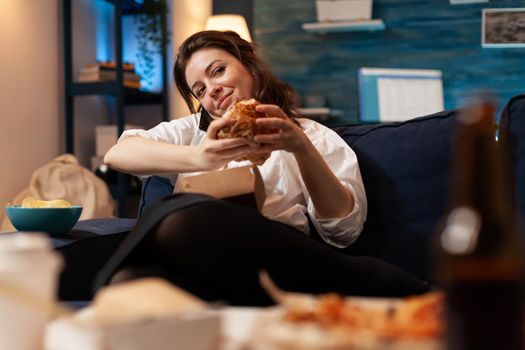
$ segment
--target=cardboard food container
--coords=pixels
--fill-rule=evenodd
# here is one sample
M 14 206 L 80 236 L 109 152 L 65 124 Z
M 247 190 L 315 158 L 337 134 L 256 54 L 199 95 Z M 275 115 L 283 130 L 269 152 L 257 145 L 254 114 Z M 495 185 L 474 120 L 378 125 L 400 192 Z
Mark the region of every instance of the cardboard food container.
M 178 192 L 188 192 L 205 194 L 217 198 L 248 206 L 256 209 L 260 212 L 265 202 L 266 196 L 263 180 L 257 167 L 253 165 L 245 166 L 218 171 L 209 172 L 193 176 L 179 176 L 175 191 Z
M 45 350 L 147 350 L 151 349 L 160 350 L 182 349 L 203 350 L 215 350 L 220 338 L 220 315 L 211 313 L 204 313 L 182 315 L 146 320 L 142 322 L 108 326 L 100 326 L 81 321 L 83 317 L 87 317 L 90 311 L 87 309 L 76 318 L 67 318 L 55 320 L 48 325 L 46 335 Z
M 60 318 L 50 323 L 46 329 L 45 350 L 147 350 L 151 349 L 160 350 L 182 349 L 203 350 L 216 349 L 220 337 L 221 321 L 220 316 L 207 307 L 205 302 L 172 284 L 162 279 L 154 277 L 144 278 L 107 286 L 97 292 L 90 306 L 70 316 Z

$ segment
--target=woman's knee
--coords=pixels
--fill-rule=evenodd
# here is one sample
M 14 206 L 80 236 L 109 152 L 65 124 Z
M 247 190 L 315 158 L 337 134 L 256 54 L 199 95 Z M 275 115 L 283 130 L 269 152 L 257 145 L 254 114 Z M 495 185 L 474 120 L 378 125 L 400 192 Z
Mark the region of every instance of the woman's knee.
M 188 244 L 194 242 L 206 242 L 213 238 L 217 231 L 223 231 L 227 225 L 228 219 L 224 214 L 230 210 L 227 207 L 228 203 L 214 200 L 206 201 L 168 214 L 159 224 L 152 235 L 154 241 L 158 248 L 169 247 L 175 245 Z
M 187 235 L 193 226 L 192 221 L 196 221 L 198 220 L 192 213 L 185 210 L 170 213 L 169 215 L 164 218 L 154 230 L 150 236 L 152 239 L 152 243 L 157 247 L 168 247 L 174 244 L 179 240 L 184 239 L 184 235 Z
M 166 274 L 164 268 L 159 266 L 145 266 L 143 267 L 125 267 L 118 270 L 114 273 L 110 280 L 109 284 L 113 285 L 145 277 L 155 277 L 166 278 Z

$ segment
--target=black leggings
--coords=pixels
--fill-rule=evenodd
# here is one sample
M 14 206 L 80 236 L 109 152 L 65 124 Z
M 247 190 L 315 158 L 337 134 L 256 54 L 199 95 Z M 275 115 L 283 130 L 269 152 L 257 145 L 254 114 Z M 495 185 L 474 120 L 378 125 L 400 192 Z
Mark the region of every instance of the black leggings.
M 211 200 L 170 213 L 154 231 L 150 233 L 130 257 L 124 267 L 128 276 L 134 278 L 146 275 L 159 275 L 208 301 L 221 301 L 233 305 L 250 305 L 254 306 L 271 305 L 272 301 L 259 284 L 258 277 L 260 269 L 265 269 L 280 288 L 290 291 L 312 293 L 336 292 L 346 295 L 397 297 L 427 292 L 429 288 L 426 284 L 404 271 L 374 258 L 349 256 L 326 244 L 318 241 L 289 226 L 268 219 L 249 208 L 221 201 Z

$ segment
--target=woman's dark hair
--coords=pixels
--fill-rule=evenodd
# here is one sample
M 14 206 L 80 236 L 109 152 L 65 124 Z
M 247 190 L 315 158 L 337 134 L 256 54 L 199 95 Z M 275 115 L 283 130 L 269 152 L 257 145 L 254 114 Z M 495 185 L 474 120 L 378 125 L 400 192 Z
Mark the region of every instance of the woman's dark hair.
M 195 113 L 201 110 L 202 106 L 195 107 L 195 97 L 187 83 L 185 72 L 187 64 L 193 54 L 201 49 L 210 48 L 222 49 L 237 58 L 250 73 L 254 79 L 255 91 L 255 99 L 262 103 L 274 104 L 279 106 L 289 116 L 294 117 L 297 115 L 295 103 L 295 92 L 291 86 L 279 80 L 271 71 L 269 67 L 259 55 L 255 51 L 255 46 L 242 38 L 236 33 L 232 31 L 201 31 L 191 36 L 184 41 L 180 47 L 176 59 L 173 72 L 176 85 L 178 90 L 192 113 Z

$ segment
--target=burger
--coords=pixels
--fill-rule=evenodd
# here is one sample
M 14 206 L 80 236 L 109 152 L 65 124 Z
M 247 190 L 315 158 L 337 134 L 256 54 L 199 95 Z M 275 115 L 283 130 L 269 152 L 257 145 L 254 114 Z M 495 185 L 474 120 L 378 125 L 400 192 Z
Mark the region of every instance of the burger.
M 240 101 L 233 104 L 227 109 L 222 118 L 232 119 L 236 120 L 234 124 L 223 128 L 218 133 L 218 138 L 221 139 L 242 137 L 248 140 L 248 145 L 255 151 L 247 155 L 248 156 L 236 160 L 239 161 L 248 160 L 257 165 L 262 165 L 270 156 L 270 152 L 260 153 L 256 151 L 260 148 L 260 144 L 254 141 L 254 135 L 272 133 L 272 129 L 267 128 L 257 125 L 256 119 L 264 116 L 266 114 L 256 111 L 255 107 L 261 103 L 252 98 L 248 100 Z

